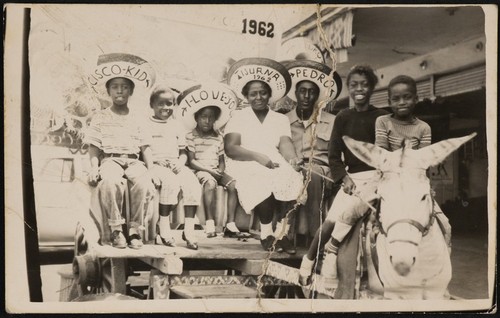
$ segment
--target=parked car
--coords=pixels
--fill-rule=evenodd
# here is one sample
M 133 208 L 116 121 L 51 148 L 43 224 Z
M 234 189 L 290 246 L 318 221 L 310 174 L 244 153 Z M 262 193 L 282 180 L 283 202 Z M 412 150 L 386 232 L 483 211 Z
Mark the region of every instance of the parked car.
M 87 179 L 90 168 L 90 162 L 87 154 L 78 153 L 72 153 L 69 148 L 58 146 L 35 145 L 31 147 L 35 198 L 40 256 L 42 263 L 57 263 L 71 259 L 74 247 L 74 238 L 77 222 L 89 222 L 89 209 L 91 189 L 87 183 Z

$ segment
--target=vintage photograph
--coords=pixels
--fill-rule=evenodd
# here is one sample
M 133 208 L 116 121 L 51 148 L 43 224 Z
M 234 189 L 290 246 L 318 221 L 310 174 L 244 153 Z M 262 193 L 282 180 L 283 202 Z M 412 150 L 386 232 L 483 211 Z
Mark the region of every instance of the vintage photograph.
M 381 5 L 281 4 L 243 5 L 19 4 L 5 6 L 5 84 L 6 258 L 6 311 L 11 312 L 275 312 L 496 311 L 496 282 L 497 6 L 488 5 Z

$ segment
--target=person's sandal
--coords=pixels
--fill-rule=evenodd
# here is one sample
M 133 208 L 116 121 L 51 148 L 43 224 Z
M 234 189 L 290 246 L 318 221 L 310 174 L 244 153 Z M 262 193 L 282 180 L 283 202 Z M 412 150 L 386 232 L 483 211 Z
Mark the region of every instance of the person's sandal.
M 195 242 L 190 241 L 185 235 L 184 230 L 182 233 L 182 239 L 186 242 L 187 246 L 188 249 L 197 250 L 198 250 L 198 244 Z
M 213 238 L 217 236 L 216 232 L 210 232 L 206 233 L 207 238 Z
M 173 237 L 171 237 L 167 239 L 163 238 L 161 235 L 157 234 L 155 242 L 155 244 L 160 245 L 168 246 L 169 247 L 176 247 L 175 240 Z
M 126 239 L 121 231 L 116 230 L 112 232 L 111 237 L 111 243 L 114 248 L 118 248 L 123 249 L 127 247 L 127 243 Z
M 241 239 L 246 239 L 251 237 L 250 233 L 240 232 L 234 232 L 230 230 L 227 228 L 225 228 L 224 231 L 223 236 L 225 237 Z
M 142 238 L 137 234 L 133 234 L 129 236 L 130 242 L 128 246 L 133 249 L 139 249 L 143 247 L 143 245 Z

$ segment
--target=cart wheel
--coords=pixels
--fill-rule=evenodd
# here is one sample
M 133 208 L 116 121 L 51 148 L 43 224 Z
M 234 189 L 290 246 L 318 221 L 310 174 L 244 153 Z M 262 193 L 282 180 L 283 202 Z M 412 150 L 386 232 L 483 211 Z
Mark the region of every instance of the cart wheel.
M 80 223 L 77 223 L 77 226 L 75 231 L 74 246 L 75 256 L 79 256 L 83 255 L 87 252 L 88 248 L 88 244 L 86 239 L 85 236 L 85 231 L 83 227 Z
M 99 271 L 100 275 L 99 280 L 99 292 L 102 293 L 111 293 L 113 289 L 113 278 L 112 269 L 111 258 L 103 258 L 99 260 Z
M 74 257 L 73 262 L 73 273 L 75 281 L 79 286 L 79 287 L 82 290 L 78 293 L 83 295 L 91 293 L 95 293 L 97 289 L 99 281 L 99 267 L 97 259 L 92 255 L 86 254 L 84 255 L 79 255 Z

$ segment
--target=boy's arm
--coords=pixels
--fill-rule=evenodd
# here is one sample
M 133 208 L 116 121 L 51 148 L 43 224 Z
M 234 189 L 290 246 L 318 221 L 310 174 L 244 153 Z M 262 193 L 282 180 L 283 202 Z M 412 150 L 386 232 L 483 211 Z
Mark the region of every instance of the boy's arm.
M 188 150 L 187 151 L 187 155 L 189 166 L 193 169 L 199 171 L 204 171 L 210 173 L 211 173 L 214 171 L 207 168 L 202 164 L 195 159 L 195 155 L 192 151 Z
M 431 145 L 432 137 L 431 133 L 431 129 L 429 125 L 425 123 L 424 123 L 422 135 L 421 139 L 418 146 L 418 149 Z
M 219 157 L 219 169 L 218 169 L 221 173 L 225 171 L 225 161 L 224 156 L 222 153 Z
M 151 171 L 154 165 L 154 162 L 152 150 L 150 146 L 149 145 L 145 145 L 140 147 L 144 162 L 149 171 Z M 153 173 L 151 173 L 151 180 L 154 185 L 156 188 L 160 187 L 161 183 L 161 182 L 158 176 L 157 176 Z
M 375 126 L 375 145 L 385 149 L 389 151 L 388 130 L 380 116 L 376 119 Z
M 99 157 L 101 150 L 97 147 L 91 144 L 89 144 L 89 149 L 88 151 L 90 159 L 91 170 L 89 174 L 88 181 L 88 183 L 92 186 L 96 186 L 98 182 L 100 177 L 99 172 Z

